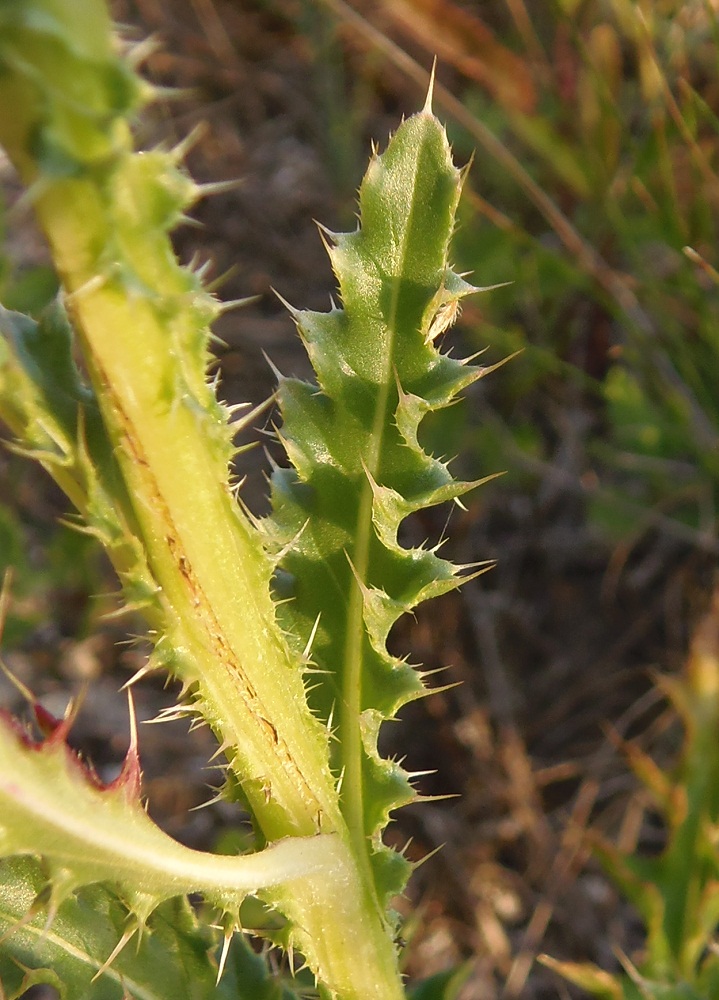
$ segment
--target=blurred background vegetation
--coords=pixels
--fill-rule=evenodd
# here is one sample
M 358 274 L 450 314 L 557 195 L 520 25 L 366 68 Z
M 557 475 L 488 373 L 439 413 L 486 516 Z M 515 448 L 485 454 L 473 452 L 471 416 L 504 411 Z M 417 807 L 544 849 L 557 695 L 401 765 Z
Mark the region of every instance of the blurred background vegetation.
M 460 799 L 405 810 L 391 835 L 414 840 L 417 857 L 446 845 L 416 876 L 407 901 L 407 971 L 415 980 L 467 961 L 461 1000 L 587 996 L 533 961 L 540 952 L 617 969 L 619 953 L 641 962 L 643 923 L 588 853 L 589 827 L 629 850 L 657 856 L 673 833 L 617 749 L 621 737 L 668 766 L 681 744 L 682 729 L 655 678 L 681 676 L 695 625 L 710 603 L 716 572 L 719 483 L 719 59 L 719 5 L 713 0 L 227 0 L 116 0 L 112 8 L 130 39 L 156 32 L 160 43 L 145 65 L 154 82 L 184 89 L 176 99 L 159 102 L 140 126 L 140 142 L 174 141 L 204 123 L 188 163 L 200 181 L 241 177 L 241 186 L 198 207 L 202 227 L 177 234 L 178 254 L 212 259 L 221 297 L 260 296 L 246 310 L 223 317 L 218 327 L 223 391 L 228 398 L 261 401 L 273 388 L 263 351 L 285 372 L 307 374 L 290 322 L 269 290 L 272 284 L 297 307 L 324 308 L 334 283 L 312 219 L 336 229 L 354 226 L 355 194 L 370 148 L 423 102 L 432 59 L 438 57 L 435 111 L 445 120 L 459 163 L 469 163 L 454 260 L 478 285 L 509 284 L 470 301 L 445 343 L 461 355 L 484 349 L 488 365 L 521 351 L 426 432 L 437 452 L 453 456 L 471 477 L 508 470 L 451 520 L 448 545 L 458 560 L 497 559 L 495 571 L 397 630 L 397 645 L 464 684 L 409 709 L 406 730 L 388 735 L 386 751 L 407 753 L 413 769 L 439 768 L 425 783 L 427 793 L 459 792 Z M 25 681 L 58 697 L 92 677 L 113 692 L 142 654 L 141 648 L 116 652 L 117 633 L 101 620 L 111 601 L 106 567 L 84 540 L 56 524 L 63 502 L 18 456 L 0 458 L 0 568 L 14 566 L 13 608 L 5 638 L 9 660 Z M 204 744 L 160 733 L 147 741 L 145 761 L 150 801 L 169 830 L 195 844 L 215 844 L 228 823 L 221 805 L 187 824 L 186 808 L 202 798 Z M 6 305 L 35 313 L 53 296 L 57 284 L 9 174 L 0 293 Z M 261 448 L 241 458 L 248 503 L 263 510 L 265 453 Z M 79 722 L 78 742 L 102 754 L 100 730 L 119 714 L 109 708 Z M 407 532 L 438 538 L 445 528 L 446 510 L 407 525 Z M 176 784 L 160 777 L 164 764 L 185 753 L 188 767 Z M 170 695 L 148 680 L 145 717 Z

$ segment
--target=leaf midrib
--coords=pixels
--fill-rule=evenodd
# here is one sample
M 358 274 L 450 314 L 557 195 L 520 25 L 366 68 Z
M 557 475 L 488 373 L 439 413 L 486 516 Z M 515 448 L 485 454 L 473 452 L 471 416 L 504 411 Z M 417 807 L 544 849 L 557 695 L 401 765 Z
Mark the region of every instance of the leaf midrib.
M 368 586 L 369 557 L 371 537 L 373 492 L 369 477 L 365 475 L 362 480 L 355 541 L 350 558 L 356 579 L 350 591 L 344 659 L 342 700 L 343 704 L 342 747 L 343 767 L 343 810 L 356 856 L 364 871 L 366 883 L 374 889 L 374 878 L 369 857 L 369 847 L 364 826 L 362 767 L 362 739 L 360 725 L 362 696 L 363 652 L 365 631 L 363 609 L 362 585 Z M 391 300 L 387 325 L 388 337 L 383 371 L 375 408 L 369 455 L 363 457 L 367 471 L 376 482 L 388 418 L 388 403 L 393 372 L 394 347 L 397 334 L 397 312 L 415 206 L 416 182 L 424 147 L 424 137 L 415 154 L 413 168 L 412 197 L 402 239 L 397 271 L 393 280 Z

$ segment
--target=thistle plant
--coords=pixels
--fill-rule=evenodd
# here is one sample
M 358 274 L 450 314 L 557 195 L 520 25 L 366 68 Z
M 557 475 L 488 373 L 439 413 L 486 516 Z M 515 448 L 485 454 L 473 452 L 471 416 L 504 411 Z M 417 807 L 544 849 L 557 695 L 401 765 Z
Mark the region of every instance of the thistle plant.
M 394 1000 L 403 996 L 391 900 L 405 885 L 412 865 L 381 841 L 391 812 L 416 798 L 411 775 L 377 752 L 378 728 L 404 704 L 427 693 L 421 672 L 386 651 L 392 623 L 423 600 L 449 591 L 483 567 L 456 567 L 428 547 L 404 548 L 397 538 L 402 519 L 428 506 L 457 499 L 478 483 L 456 481 L 444 462 L 424 451 L 418 434 L 423 416 L 447 406 L 486 370 L 440 353 L 437 340 L 473 287 L 450 268 L 447 256 L 462 179 L 430 104 L 402 124 L 382 155 L 374 152 L 360 191 L 360 224 L 352 234 L 324 233 L 342 304 L 325 314 L 291 311 L 315 369 L 316 384 L 279 377 L 280 437 L 292 466 L 272 476 L 272 514 L 253 518 L 231 484 L 229 472 L 237 431 L 253 419 L 220 402 L 208 373 L 211 322 L 224 308 L 202 285 L 202 275 L 177 263 L 167 233 L 207 193 L 182 170 L 183 148 L 134 152 L 130 122 L 156 94 L 133 70 L 144 49 L 121 51 L 102 0 L 0 0 L 0 142 L 22 178 L 63 284 L 60 299 L 38 319 L 0 311 L 0 415 L 12 434 L 14 447 L 40 463 L 62 488 L 76 510 L 77 525 L 105 546 L 122 584 L 125 606 L 144 615 L 154 649 L 146 669 L 166 670 L 182 684 L 177 712 L 210 724 L 228 766 L 224 795 L 250 811 L 257 850 L 230 858 L 183 848 L 154 825 L 143 808 L 136 732 L 119 778 L 106 785 L 66 745 L 72 718 L 54 720 L 31 697 L 34 726 L 0 719 L 1 981 L 10 1000 L 36 981 L 52 982 L 64 997 L 280 997 L 283 988 L 241 938 L 241 905 L 252 894 L 282 914 L 273 941 L 304 956 L 322 996 L 346 1000 Z M 186 903 L 188 893 L 201 893 L 205 908 L 199 913 Z

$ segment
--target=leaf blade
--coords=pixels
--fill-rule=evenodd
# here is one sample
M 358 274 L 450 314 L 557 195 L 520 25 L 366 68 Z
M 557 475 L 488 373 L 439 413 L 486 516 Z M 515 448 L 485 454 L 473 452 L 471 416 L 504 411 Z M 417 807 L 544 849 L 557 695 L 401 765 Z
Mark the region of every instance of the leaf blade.
M 317 688 L 309 694 L 315 712 L 335 728 L 334 767 L 342 782 L 342 808 L 357 854 L 365 857 L 365 874 L 380 907 L 403 886 L 409 866 L 381 846 L 381 832 L 393 809 L 415 797 L 409 778 L 397 764 L 381 759 L 377 749 L 379 726 L 403 704 L 426 693 L 419 675 L 404 662 L 389 656 L 385 643 L 392 624 L 424 598 L 458 587 L 462 571 L 426 547 L 403 548 L 396 532 L 408 513 L 460 496 L 476 484 L 455 482 L 445 462 L 423 451 L 417 432 L 425 413 L 450 405 L 460 391 L 484 372 L 439 353 L 436 338 L 456 315 L 462 298 L 476 289 L 449 268 L 448 252 L 463 175 L 454 165 L 444 129 L 427 108 L 401 125 L 383 155 L 374 155 L 360 189 L 360 226 L 350 234 L 325 234 L 342 304 L 328 313 L 292 312 L 315 369 L 318 385 L 281 378 L 279 396 L 283 422 L 280 435 L 295 470 L 277 470 L 273 478 L 273 518 L 266 523 L 268 535 L 282 551 L 283 593 L 295 598 L 280 608 L 287 630 L 312 643 L 311 657 L 318 670 Z

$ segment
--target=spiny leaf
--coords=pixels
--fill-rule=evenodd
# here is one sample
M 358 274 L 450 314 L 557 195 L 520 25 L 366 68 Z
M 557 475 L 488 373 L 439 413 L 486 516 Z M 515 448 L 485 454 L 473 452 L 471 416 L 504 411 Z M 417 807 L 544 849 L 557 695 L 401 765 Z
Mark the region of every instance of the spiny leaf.
M 40 462 L 61 486 L 83 517 L 74 526 L 95 536 L 108 550 L 123 581 L 129 602 L 158 614 L 157 589 L 138 538 L 136 519 L 93 391 L 80 376 L 73 358 L 73 333 L 61 302 L 55 302 L 44 311 L 38 322 L 0 307 L 0 417 L 15 435 L 15 449 Z
M 182 846 L 158 828 L 147 814 L 139 797 L 140 771 L 134 740 L 117 780 L 105 786 L 66 744 L 67 722 L 49 721 L 49 734 L 37 743 L 16 724 L 0 714 L 0 855 L 31 854 L 42 858 L 48 868 L 51 912 L 78 887 L 93 882 L 111 882 L 131 909 L 140 928 L 161 900 L 199 891 L 219 909 L 235 915 L 248 893 L 321 872 L 330 877 L 334 858 L 333 835 L 287 839 L 256 854 L 234 857 L 205 854 Z
M 457 499 L 478 484 L 455 480 L 445 462 L 423 450 L 419 431 L 424 415 L 450 405 L 461 391 L 485 372 L 439 351 L 436 338 L 455 316 L 462 298 L 477 290 L 449 267 L 448 252 L 463 177 L 455 167 L 443 128 L 428 107 L 402 124 L 383 155 L 374 155 L 360 189 L 360 223 L 355 233 L 324 233 L 343 304 L 327 313 L 291 311 L 317 374 L 317 385 L 281 377 L 278 393 L 283 422 L 279 433 L 294 468 L 276 470 L 272 479 L 273 516 L 264 525 L 267 537 L 280 554 L 278 582 L 282 596 L 293 596 L 280 610 L 287 631 L 297 637 L 299 650 L 308 643 L 317 673 L 309 699 L 320 718 L 332 719 L 335 774 L 342 777 L 342 807 L 357 850 L 365 853 L 369 842 L 381 900 L 402 888 L 409 865 L 381 847 L 380 836 L 392 810 L 415 797 L 408 777 L 397 764 L 381 759 L 376 746 L 381 721 L 393 717 L 403 704 L 426 693 L 420 675 L 407 663 L 388 654 L 385 642 L 394 622 L 421 601 L 459 587 L 464 573 L 428 547 L 404 548 L 398 536 L 404 518 L 420 509 Z
M 244 942 L 241 935 L 236 935 L 225 974 L 218 984 L 213 935 L 202 929 L 186 900 L 178 898 L 160 905 L 142 935 L 117 955 L 109 967 L 97 975 L 127 928 L 127 909 L 108 888 L 98 885 L 86 886 L 63 901 L 49 927 L 45 906 L 39 905 L 47 884 L 47 875 L 37 861 L 28 857 L 0 860 L 0 935 L 4 941 L 0 953 L 0 980 L 5 1000 L 17 1000 L 32 984 L 47 983 L 57 988 L 60 1000 L 166 1000 L 170 997 L 197 1000 L 288 1000 L 280 984 L 269 976 L 264 965 Z M 35 907 L 30 920 L 25 917 Z

